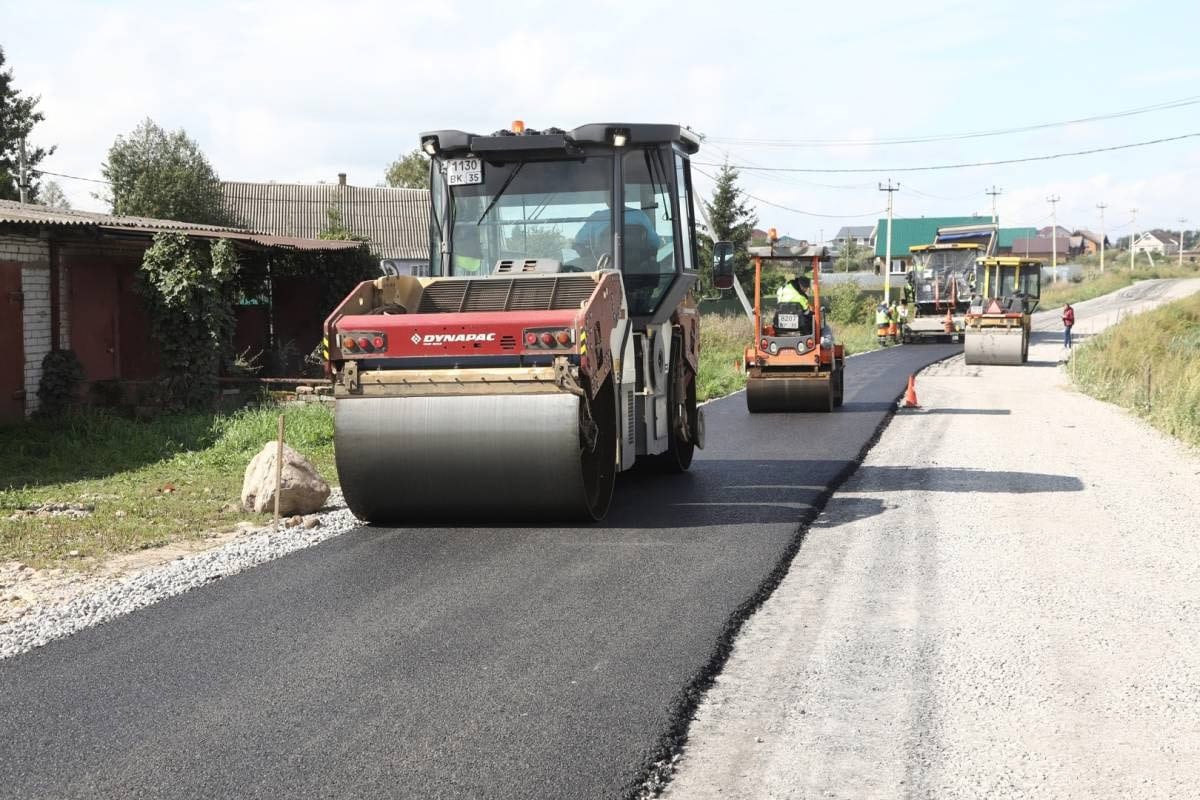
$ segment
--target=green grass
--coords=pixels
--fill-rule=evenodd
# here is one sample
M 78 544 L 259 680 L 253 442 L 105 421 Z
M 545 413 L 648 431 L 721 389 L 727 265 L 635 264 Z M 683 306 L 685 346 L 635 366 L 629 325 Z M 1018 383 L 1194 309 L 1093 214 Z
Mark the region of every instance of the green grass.
M 1071 363 L 1071 374 L 1076 384 L 1087 394 L 1129 409 L 1163 431 L 1200 448 L 1200 295 L 1194 295 L 1154 310 L 1131 317 L 1107 330 L 1076 350 Z
M 1068 303 L 1076 303 L 1116 291 L 1130 285 L 1135 281 L 1156 278 L 1196 277 L 1200 272 L 1195 265 L 1186 264 L 1182 270 L 1176 266 L 1174 261 L 1152 269 L 1146 264 L 1141 264 L 1133 271 L 1129 270 L 1127 261 L 1114 262 L 1108 259 L 1105 273 L 1099 273 L 1098 266 L 1087 267 L 1082 280 L 1077 282 L 1065 281 L 1043 286 L 1039 305 L 1044 309 L 1053 309 Z
M 268 441 L 274 440 L 279 407 L 265 406 L 226 415 L 195 413 L 171 415 L 148 421 L 136 421 L 101 413 L 79 413 L 57 422 L 36 421 L 0 430 L 0 558 L 18 559 L 35 566 L 53 562 L 75 549 L 83 556 L 135 551 L 230 528 L 239 520 L 263 518 L 237 510 L 244 470 L 251 457 Z M 285 408 L 288 444 L 310 458 L 324 477 L 334 483 L 331 409 L 312 404 Z M 79 502 L 95 505 L 92 515 L 79 519 L 60 517 L 7 519 L 16 509 L 44 502 Z

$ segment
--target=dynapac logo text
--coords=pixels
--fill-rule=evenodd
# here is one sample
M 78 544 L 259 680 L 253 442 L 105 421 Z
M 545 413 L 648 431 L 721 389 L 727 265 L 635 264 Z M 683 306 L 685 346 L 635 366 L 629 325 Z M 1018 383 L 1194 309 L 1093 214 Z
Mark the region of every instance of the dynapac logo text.
M 491 342 L 496 340 L 496 333 L 492 332 L 484 333 L 436 334 L 426 334 L 420 339 L 420 343 L 424 346 L 438 345 L 452 343 L 479 342 Z

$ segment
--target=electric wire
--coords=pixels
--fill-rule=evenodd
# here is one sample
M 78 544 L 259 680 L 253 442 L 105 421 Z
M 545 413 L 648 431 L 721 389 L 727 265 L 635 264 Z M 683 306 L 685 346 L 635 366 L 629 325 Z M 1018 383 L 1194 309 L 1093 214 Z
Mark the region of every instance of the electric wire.
M 828 147 L 881 146 L 933 143 L 1018 134 L 1126 117 L 1190 106 L 1200 103 L 1200 96 L 1190 96 L 1142 107 L 1066 120 L 1008 128 L 945 134 L 939 134 L 871 140 L 823 139 L 762 139 L 716 136 L 705 137 L 706 142 L 762 147 Z

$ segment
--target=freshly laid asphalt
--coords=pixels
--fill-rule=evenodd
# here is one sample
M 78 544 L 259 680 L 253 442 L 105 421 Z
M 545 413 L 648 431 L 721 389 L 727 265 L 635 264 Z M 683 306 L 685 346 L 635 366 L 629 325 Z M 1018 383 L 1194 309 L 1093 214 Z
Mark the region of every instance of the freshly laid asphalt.
M 802 538 L 802 527 L 872 442 L 911 372 L 961 349 L 956 345 L 903 346 L 849 360 L 844 408 L 831 415 L 748 415 L 742 393 L 705 406 L 708 444 L 685 476 L 632 473 L 621 476 L 612 508 L 604 524 L 564 527 L 363 528 L 0 663 L 0 797 L 53 798 L 363 797 L 436 798 L 618 798 L 632 795 L 684 728 L 698 691 L 719 665 L 737 624 L 773 587 Z

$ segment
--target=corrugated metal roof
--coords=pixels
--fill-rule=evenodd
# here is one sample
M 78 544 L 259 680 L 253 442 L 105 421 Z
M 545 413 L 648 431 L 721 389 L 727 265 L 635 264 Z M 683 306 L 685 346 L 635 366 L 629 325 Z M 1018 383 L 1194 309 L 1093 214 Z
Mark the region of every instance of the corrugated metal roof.
M 875 229 L 874 226 L 843 226 L 836 234 L 835 239 L 864 238 L 869 238 Z
M 14 201 L 0 201 L 0 223 L 62 227 L 93 228 L 151 234 L 166 231 L 174 231 L 188 235 L 206 238 L 227 238 L 268 247 L 280 247 L 302 250 L 336 250 L 351 249 L 359 245 L 355 242 L 330 241 L 308 238 L 274 235 L 251 230 L 134 216 L 122 216 L 93 212 L 56 209 L 34 204 L 24 204 Z
M 914 245 L 930 244 L 934 241 L 938 228 L 965 225 L 991 224 L 991 216 L 973 216 L 965 217 L 893 218 L 894 225 L 892 237 L 892 258 L 911 256 L 909 248 Z M 888 221 L 884 218 L 879 220 L 876 229 L 875 256 L 886 257 Z
M 998 229 L 997 248 L 1010 248 L 1018 238 L 1031 238 L 1037 236 L 1037 229 L 1033 227 L 1016 227 L 1012 228 L 1002 228 Z
M 340 212 L 342 225 L 352 234 L 366 238 L 370 249 L 380 258 L 409 259 L 427 259 L 429 254 L 428 233 L 430 202 L 428 190 L 356 186 L 340 184 L 310 184 L 222 182 L 227 209 L 234 219 L 249 228 L 289 236 L 315 237 L 329 228 L 329 209 L 336 208 Z

